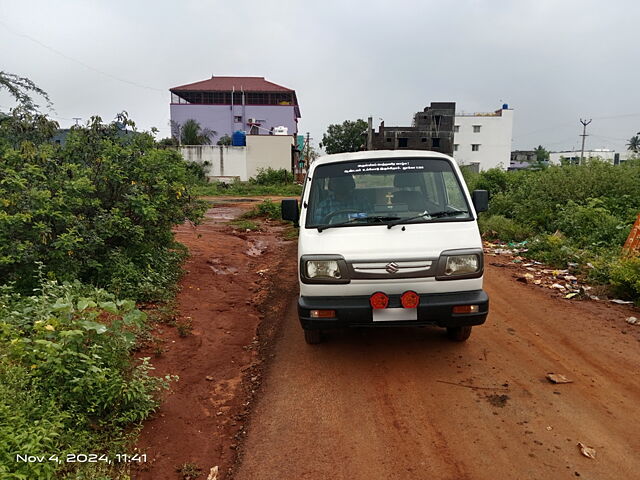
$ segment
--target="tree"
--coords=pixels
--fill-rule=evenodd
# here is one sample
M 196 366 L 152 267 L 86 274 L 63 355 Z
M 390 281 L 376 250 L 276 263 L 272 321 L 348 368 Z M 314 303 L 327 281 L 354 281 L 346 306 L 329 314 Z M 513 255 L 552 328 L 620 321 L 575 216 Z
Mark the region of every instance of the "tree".
M 217 143 L 218 146 L 230 146 L 232 143 L 232 138 L 228 135 L 226 134 L 220 138 Z
M 11 109 L 8 114 L 0 113 L 0 145 L 5 144 L 17 149 L 25 141 L 38 144 L 50 141 L 59 128 L 58 123 L 50 119 L 44 114 L 38 112 L 38 105 L 34 102 L 32 94 L 36 94 L 44 98 L 48 106 L 52 106 L 48 94 L 40 88 L 30 79 L 6 72 L 0 70 L 0 90 L 6 89 L 19 105 Z
M 365 136 L 367 132 L 368 123 L 361 119 L 353 121 L 347 120 L 341 124 L 332 124 L 328 126 L 327 133 L 323 135 L 322 141 L 319 146 L 324 149 L 327 154 L 358 151 L 362 149 L 365 143 Z
M 39 105 L 35 104 L 31 94 L 36 94 L 42 97 L 46 100 L 48 106 L 52 105 L 47 93 L 37 86 L 34 82 L 27 78 L 16 75 L 8 72 L 0 71 L 0 90 L 4 89 L 8 90 L 9 94 L 18 102 L 23 109 L 29 112 L 37 111 Z
M 211 144 L 212 138 L 217 133 L 207 128 L 203 129 L 199 123 L 193 119 L 189 119 L 179 127 L 180 133 L 180 142 L 184 145 L 206 145 Z
M 538 163 L 544 162 L 549 160 L 550 156 L 549 151 L 545 149 L 542 145 L 539 145 L 538 147 L 534 149 L 534 151 L 536 155 L 536 159 Z
M 125 297 L 141 299 L 159 298 L 179 273 L 179 264 L 183 257 L 171 231 L 172 227 L 187 220 L 198 222 L 204 207 L 191 192 L 196 182 L 190 167 L 178 152 L 170 149 L 158 149 L 152 133 L 142 132 L 123 134 L 123 126 L 130 132 L 136 127 L 124 112 L 114 122 L 105 123 L 98 117 L 92 117 L 86 126 L 76 126 L 71 129 L 64 146 L 52 145 L 47 138 L 23 143 L 16 149 L 0 141 L 0 282 L 14 282 L 17 290 L 29 292 L 39 283 L 37 264 L 41 263 L 47 276 L 64 281 L 78 280 L 104 287 Z
M 30 142 L 34 144 L 40 144 L 51 141 L 59 128 L 59 124 L 55 121 L 50 119 L 45 115 L 24 106 L 20 106 L 11 110 L 10 114 L 6 115 L 0 116 L 0 145 L 3 143 L 17 149 L 24 142 Z
M 627 144 L 627 149 L 635 153 L 639 153 L 640 151 L 640 138 L 639 134 L 636 134 L 636 135 L 630 138 Z
M 174 137 L 167 137 L 162 139 L 157 142 L 157 146 L 160 148 L 167 148 L 180 146 L 178 140 Z

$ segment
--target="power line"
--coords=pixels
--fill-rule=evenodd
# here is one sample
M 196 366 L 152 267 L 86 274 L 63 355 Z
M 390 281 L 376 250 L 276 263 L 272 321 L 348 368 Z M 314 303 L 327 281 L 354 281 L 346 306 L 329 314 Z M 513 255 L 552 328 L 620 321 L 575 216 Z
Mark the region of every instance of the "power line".
M 124 79 L 98 69 L 81 61 L 67 55 L 26 34 L 16 31 L 0 20 L 0 24 L 11 33 L 17 36 L 25 38 L 54 53 L 66 59 L 76 63 L 99 74 L 120 82 L 128 84 L 143 89 L 165 93 L 165 90 L 160 89 L 139 84 L 135 82 Z
M 542 132 L 553 130 L 557 130 L 559 128 L 574 125 L 573 122 L 566 122 L 568 123 L 556 124 L 556 125 L 539 129 L 515 136 L 514 135 L 514 139 L 516 139 Z M 606 120 L 622 118 L 629 117 L 640 117 L 640 113 L 629 113 L 627 114 L 611 115 L 609 116 L 593 117 L 593 119 L 598 120 Z

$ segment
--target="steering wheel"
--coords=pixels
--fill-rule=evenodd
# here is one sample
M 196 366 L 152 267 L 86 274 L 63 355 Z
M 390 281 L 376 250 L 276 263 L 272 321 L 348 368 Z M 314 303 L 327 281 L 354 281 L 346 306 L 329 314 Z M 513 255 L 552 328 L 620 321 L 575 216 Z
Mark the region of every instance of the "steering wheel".
M 359 210 L 353 209 L 344 209 L 340 210 L 337 210 L 326 215 L 323 219 L 323 223 L 328 224 L 329 224 L 331 219 L 335 216 L 340 214 L 351 213 L 359 213 Z

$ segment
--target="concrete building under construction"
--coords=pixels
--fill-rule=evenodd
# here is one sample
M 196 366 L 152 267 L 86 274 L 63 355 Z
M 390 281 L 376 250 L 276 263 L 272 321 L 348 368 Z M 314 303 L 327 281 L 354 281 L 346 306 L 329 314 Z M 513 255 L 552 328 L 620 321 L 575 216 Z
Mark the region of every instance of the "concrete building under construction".
M 461 113 L 455 114 L 456 102 L 432 102 L 430 106 L 419 112 L 415 113 L 412 126 L 388 127 L 381 122 L 378 133 L 373 129 L 370 117 L 367 138 L 367 150 L 428 150 L 443 153 L 454 157 L 459 165 L 465 165 L 476 171 L 498 168 L 507 169 L 510 164 L 513 111 L 506 103 L 501 108 L 492 112 Z
M 378 132 L 373 129 L 371 117 L 369 121 L 369 126 L 367 140 L 367 150 L 392 150 L 403 149 L 436 151 L 449 155 L 453 155 L 455 115 L 456 102 L 433 102 L 422 111 L 415 113 L 412 126 L 401 127 L 403 126 L 385 127 L 384 121 L 380 124 Z

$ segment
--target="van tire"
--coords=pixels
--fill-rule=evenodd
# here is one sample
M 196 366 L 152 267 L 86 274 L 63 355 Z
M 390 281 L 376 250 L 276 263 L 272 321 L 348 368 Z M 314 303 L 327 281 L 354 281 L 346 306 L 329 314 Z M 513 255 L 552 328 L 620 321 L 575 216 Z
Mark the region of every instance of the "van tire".
M 322 334 L 321 330 L 315 329 L 304 329 L 304 333 L 305 341 L 308 344 L 313 345 L 321 343 L 322 339 Z
M 461 326 L 457 327 L 447 327 L 447 336 L 450 340 L 458 342 L 464 342 L 469 338 L 471 334 L 472 326 Z

